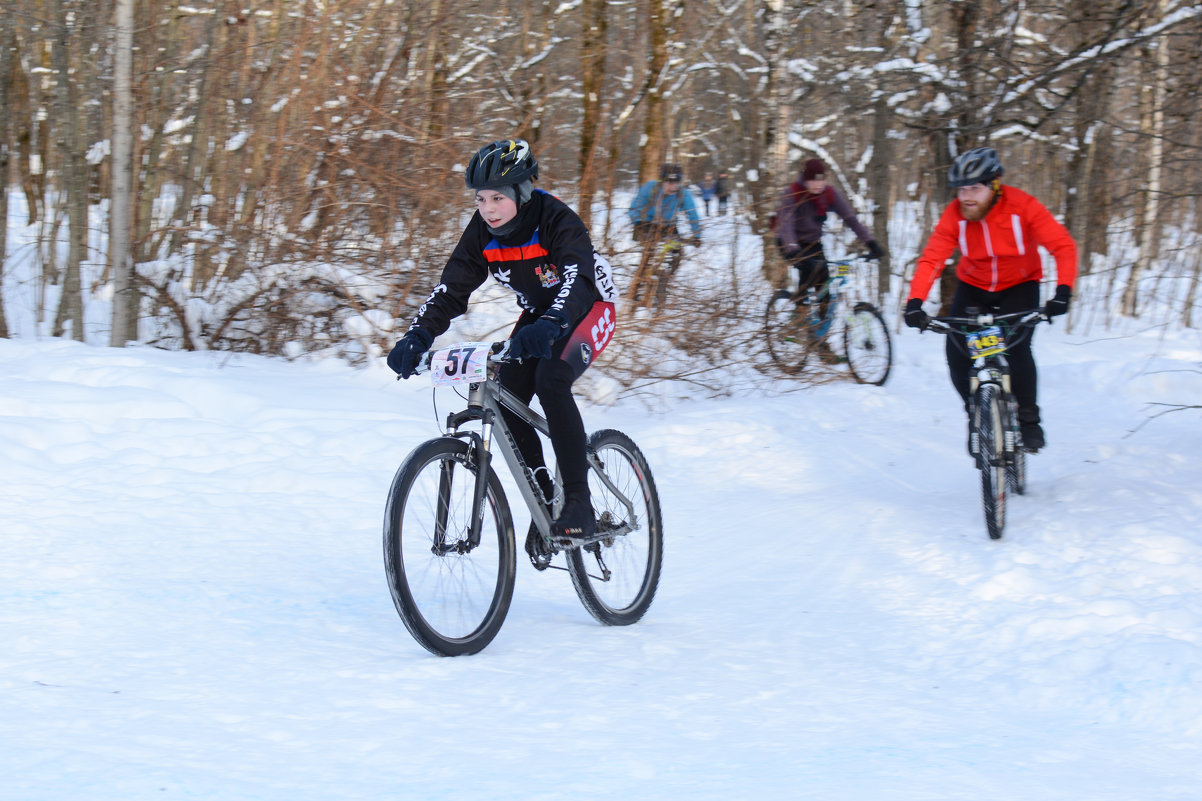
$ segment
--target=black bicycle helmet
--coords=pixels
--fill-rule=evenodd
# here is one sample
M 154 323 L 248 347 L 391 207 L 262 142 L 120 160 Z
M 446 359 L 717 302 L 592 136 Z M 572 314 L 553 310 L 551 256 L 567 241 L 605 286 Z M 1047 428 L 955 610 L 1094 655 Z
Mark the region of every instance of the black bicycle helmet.
M 491 189 L 518 184 L 527 179 L 538 179 L 538 165 L 531 152 L 529 144 L 523 139 L 496 141 L 482 148 L 472 157 L 465 172 L 465 182 L 467 187 L 474 190 Z
M 683 171 L 679 164 L 664 164 L 661 168 L 661 180 L 666 181 L 681 182 L 683 175 Z
M 948 173 L 948 182 L 950 187 L 958 188 L 978 184 L 990 185 L 993 180 L 1002 177 L 1004 170 L 996 150 L 988 147 L 979 147 L 967 151 L 956 157 Z

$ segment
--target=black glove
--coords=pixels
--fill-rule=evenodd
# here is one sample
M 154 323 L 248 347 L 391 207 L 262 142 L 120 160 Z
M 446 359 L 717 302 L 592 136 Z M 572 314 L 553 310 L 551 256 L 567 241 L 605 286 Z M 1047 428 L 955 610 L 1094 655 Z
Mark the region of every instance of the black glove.
M 414 374 L 420 358 L 429 348 L 433 341 L 433 337 L 426 331 L 420 328 L 413 328 L 407 333 L 394 345 L 387 358 L 387 365 L 402 378 L 406 379 Z
M 866 256 L 867 260 L 880 260 L 884 254 L 878 243 L 874 240 L 870 240 L 865 243 L 868 252 Z
M 1070 287 L 1066 285 L 1059 285 L 1056 289 L 1053 298 L 1046 303 L 1044 309 L 1044 313 L 1049 317 L 1059 316 L 1066 313 L 1072 296 L 1072 291 Z
M 930 317 L 922 309 L 922 300 L 919 298 L 910 298 L 907 302 L 904 313 L 904 322 L 908 326 L 922 331 L 926 329 L 930 321 Z
M 552 310 L 530 324 L 522 328 L 511 337 L 509 354 L 512 358 L 521 359 L 550 358 L 552 343 L 562 335 L 567 327 L 567 317 L 562 311 Z
M 799 245 L 794 244 L 782 245 L 782 255 L 786 260 L 791 262 L 801 255 L 802 249 Z

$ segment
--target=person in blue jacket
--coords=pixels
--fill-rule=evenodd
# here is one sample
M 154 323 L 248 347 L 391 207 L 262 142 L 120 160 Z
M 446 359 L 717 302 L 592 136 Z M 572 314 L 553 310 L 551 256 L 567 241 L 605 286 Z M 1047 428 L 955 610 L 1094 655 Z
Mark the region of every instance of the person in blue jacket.
M 639 189 L 628 213 L 633 224 L 635 240 L 642 243 L 655 243 L 669 237 L 681 238 L 677 227 L 677 218 L 682 211 L 687 216 L 693 232 L 692 244 L 699 244 L 701 232 L 701 221 L 693 195 L 683 184 L 683 174 L 679 165 L 665 164 L 661 169 L 660 179 L 646 182 Z
M 470 295 L 490 276 L 514 292 L 521 312 L 510 335 L 510 360 L 500 367 L 499 382 L 527 403 L 537 394 L 548 424 L 549 435 L 563 481 L 564 505 L 552 525 L 551 537 L 564 545 L 591 537 L 596 532 L 588 484 L 585 428 L 571 388 L 574 383 L 612 339 L 616 323 L 614 301 L 617 295 L 608 261 L 595 251 L 587 227 L 573 210 L 553 195 L 534 187 L 539 168 L 526 140 L 499 140 L 480 149 L 468 163 L 465 185 L 475 192 L 476 210 L 442 271 L 441 278 L 387 358 L 388 365 L 403 378 L 413 375 L 420 359 L 453 318 L 465 313 Z M 506 418 L 522 456 L 550 504 L 553 485 L 545 465 L 540 438 L 533 428 L 506 411 Z M 532 524 L 525 547 L 533 560 L 542 544 Z
M 636 301 L 642 296 L 645 283 L 656 282 L 658 295 L 663 292 L 667 280 L 679 265 L 682 252 L 677 249 L 672 260 L 666 265 L 667 275 L 652 276 L 652 266 L 662 243 L 675 240 L 698 246 L 700 242 L 701 226 L 697 205 L 690 190 L 682 182 L 683 177 L 680 165 L 666 164 L 661 167 L 660 179 L 646 182 L 640 188 L 628 212 L 633 224 L 633 238 L 643 246 L 640 261 L 628 290 Z M 677 227 L 677 219 L 682 212 L 687 216 L 693 232 L 691 239 L 682 237 Z

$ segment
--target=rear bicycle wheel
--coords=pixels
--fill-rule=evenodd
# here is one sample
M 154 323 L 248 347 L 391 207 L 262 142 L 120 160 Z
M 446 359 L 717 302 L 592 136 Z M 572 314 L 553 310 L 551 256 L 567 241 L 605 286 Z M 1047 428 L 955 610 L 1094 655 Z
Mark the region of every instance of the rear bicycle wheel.
M 1005 403 L 1006 415 L 1005 425 L 1007 434 L 1006 459 L 1006 475 L 1008 488 L 1018 495 L 1024 495 L 1027 475 L 1026 452 L 1022 447 L 1021 428 L 1017 420 L 1017 405 L 1013 398 L 1008 396 Z
M 631 439 L 620 431 L 609 429 L 592 433 L 588 444 L 603 469 L 604 477 L 598 473 L 596 464 L 590 465 L 589 486 L 598 534 L 608 530 L 616 533 L 597 542 L 567 551 L 567 563 L 574 587 L 584 606 L 596 620 L 607 625 L 630 625 L 642 618 L 654 599 L 662 567 L 663 537 L 660 504 L 654 481 L 645 457 Z
M 892 348 L 889 332 L 881 314 L 872 304 L 860 301 L 846 317 L 844 335 L 844 349 L 850 371 L 859 383 L 882 385 L 889 376 L 892 362 Z
M 677 242 L 665 247 L 660 260 L 656 274 L 655 303 L 656 308 L 662 307 L 666 301 L 668 286 L 683 259 L 683 245 Z
M 809 356 L 810 344 L 808 310 L 804 305 L 797 305 L 790 290 L 781 289 L 774 292 L 767 305 L 765 316 L 765 339 L 770 356 L 779 369 L 786 374 L 795 375 L 803 370 Z
M 392 483 L 386 508 L 383 538 L 386 575 L 395 606 L 406 628 L 421 645 L 436 655 L 453 656 L 477 653 L 492 641 L 500 629 L 510 607 L 515 581 L 515 552 L 511 514 L 497 475 L 489 468 L 479 544 L 469 542 L 473 494 L 478 470 L 471 445 L 459 439 L 445 437 L 430 440 L 416 448 L 399 468 Z
M 998 395 L 998 387 L 992 384 L 984 384 L 978 389 L 975 400 L 976 428 L 978 435 L 978 448 L 977 463 L 981 476 L 982 503 L 987 530 L 991 539 L 1001 539 L 1005 521 L 1007 482 L 1004 447 L 1004 430 L 1001 401 Z

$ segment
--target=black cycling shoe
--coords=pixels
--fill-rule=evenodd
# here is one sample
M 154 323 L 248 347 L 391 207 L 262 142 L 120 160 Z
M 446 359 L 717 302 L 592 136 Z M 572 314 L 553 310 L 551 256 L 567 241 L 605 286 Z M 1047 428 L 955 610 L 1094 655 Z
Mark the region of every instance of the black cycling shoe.
M 586 540 L 594 536 L 596 529 L 596 522 L 590 500 L 586 498 L 582 499 L 569 496 L 566 501 L 560 515 L 552 524 L 552 539 L 558 542 L 563 542 L 569 544 Z
M 1021 426 L 1021 435 L 1024 450 L 1030 453 L 1035 453 L 1042 449 L 1046 444 L 1044 432 L 1038 423 L 1023 423 Z
M 525 544 L 525 550 L 533 566 L 540 571 L 545 569 L 549 566 L 554 554 L 551 544 L 540 534 L 533 520 L 529 526 Z M 550 515 L 555 493 L 555 487 L 546 468 L 542 467 L 535 471 L 535 476 L 546 510 Z

